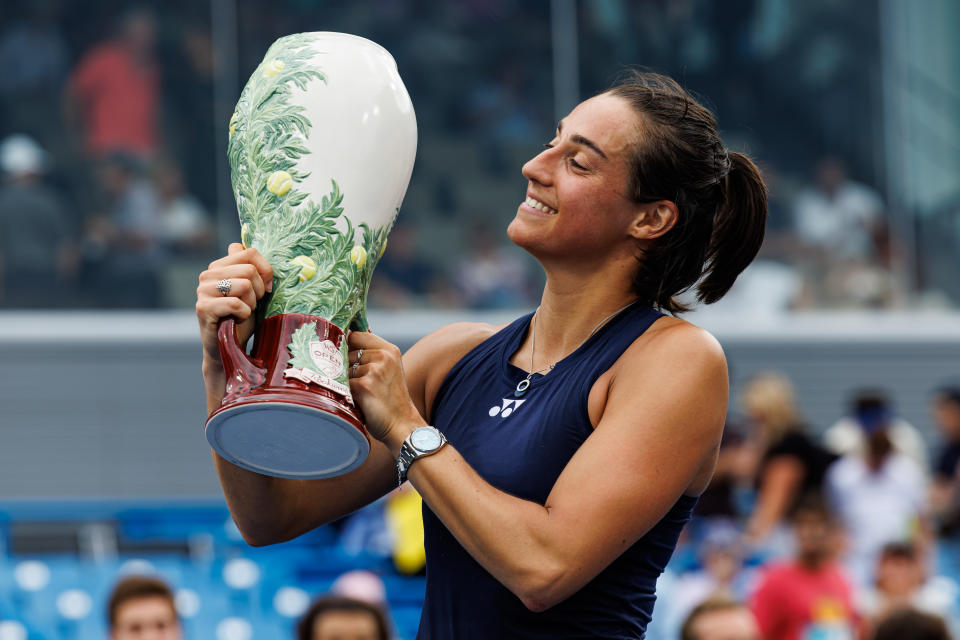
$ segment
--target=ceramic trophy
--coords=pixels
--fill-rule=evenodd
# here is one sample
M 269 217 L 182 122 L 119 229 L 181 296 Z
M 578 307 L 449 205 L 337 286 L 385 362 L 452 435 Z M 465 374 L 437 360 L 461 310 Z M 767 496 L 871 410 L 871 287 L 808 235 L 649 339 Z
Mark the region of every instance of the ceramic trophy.
M 367 330 L 366 299 L 372 272 L 381 255 L 409 181 L 416 151 L 417 131 L 413 107 L 390 53 L 369 40 L 346 34 L 319 32 L 290 35 L 276 40 L 245 86 L 229 124 L 228 152 L 243 244 L 261 252 L 274 268 L 273 291 L 259 302 L 251 355 L 237 342 L 233 318 L 222 320 L 218 336 L 227 379 L 225 399 L 206 421 L 205 434 L 214 451 L 230 462 L 261 474 L 302 479 L 339 476 L 361 465 L 369 452 L 369 439 L 349 390 L 346 331 Z

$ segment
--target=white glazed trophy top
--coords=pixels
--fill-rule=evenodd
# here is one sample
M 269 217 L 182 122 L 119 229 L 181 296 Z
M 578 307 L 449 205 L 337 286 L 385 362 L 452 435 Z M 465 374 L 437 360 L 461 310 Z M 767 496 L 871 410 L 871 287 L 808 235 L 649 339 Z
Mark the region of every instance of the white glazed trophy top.
M 283 36 L 272 45 L 244 89 L 230 123 L 229 155 L 244 245 L 258 248 L 275 268 L 274 292 L 266 306 L 265 316 L 296 312 L 322 316 L 343 328 L 365 328 L 365 298 L 374 265 L 379 258 L 409 182 L 415 156 L 417 135 L 414 111 L 394 61 L 385 49 L 363 38 L 341 33 L 317 32 Z
M 311 83 L 306 90 L 293 88 L 292 101 L 305 107 L 307 119 L 314 123 L 306 146 L 311 150 L 298 161 L 297 167 L 311 174 L 300 183 L 311 194 L 326 195 L 330 189 L 330 178 L 336 179 L 340 186 L 345 214 L 356 225 L 364 221 L 376 228 L 392 223 L 403 200 L 412 171 L 417 141 L 417 130 L 413 106 L 398 73 L 396 62 L 385 49 L 369 40 L 354 35 L 328 32 L 315 32 L 306 34 L 316 38 L 311 47 L 315 54 L 312 61 L 326 77 L 326 83 Z

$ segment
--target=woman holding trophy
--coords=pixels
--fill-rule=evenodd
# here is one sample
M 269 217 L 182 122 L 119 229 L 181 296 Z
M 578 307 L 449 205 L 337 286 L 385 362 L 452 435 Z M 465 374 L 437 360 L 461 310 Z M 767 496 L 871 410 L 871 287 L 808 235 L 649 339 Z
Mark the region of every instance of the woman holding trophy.
M 529 187 L 507 232 L 510 240 L 534 255 L 547 274 L 538 310 L 502 327 L 460 322 L 429 334 L 404 354 L 374 333 L 352 331 L 346 358 L 353 401 L 361 409 L 372 444 L 363 464 L 341 476 L 306 480 L 272 477 L 252 472 L 215 455 L 215 463 L 231 511 L 246 540 L 255 546 L 285 541 L 368 504 L 409 478 L 424 500 L 428 584 L 418 638 L 642 638 L 653 609 L 656 582 L 698 497 L 712 476 L 726 411 L 729 384 L 722 349 L 708 333 L 670 314 L 685 310 L 675 295 L 694 286 L 700 302 L 719 300 L 755 255 L 763 238 L 767 192 L 755 166 L 745 155 L 725 150 L 712 115 L 668 77 L 637 73 L 623 83 L 580 104 L 561 121 L 552 140 L 521 169 Z M 236 316 L 240 341 L 250 335 L 258 303 L 270 289 L 275 267 L 256 250 L 236 243 L 200 277 L 197 307 L 204 348 L 203 373 L 211 412 L 221 403 L 226 381 L 216 329 L 222 318 Z

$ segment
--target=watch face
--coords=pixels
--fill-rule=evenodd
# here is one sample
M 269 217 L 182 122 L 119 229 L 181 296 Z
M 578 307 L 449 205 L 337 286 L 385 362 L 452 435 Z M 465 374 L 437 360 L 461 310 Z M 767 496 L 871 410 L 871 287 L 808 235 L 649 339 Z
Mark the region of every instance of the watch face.
M 439 447 L 441 443 L 439 433 L 436 429 L 422 427 L 413 431 L 411 435 L 411 444 L 417 449 L 421 451 L 430 451 Z

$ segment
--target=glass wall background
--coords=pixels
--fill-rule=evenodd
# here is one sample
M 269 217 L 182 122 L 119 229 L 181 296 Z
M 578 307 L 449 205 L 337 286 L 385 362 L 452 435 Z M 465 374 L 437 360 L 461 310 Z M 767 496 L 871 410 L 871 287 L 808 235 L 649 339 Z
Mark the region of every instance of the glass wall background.
M 758 263 L 745 275 L 727 305 L 787 309 L 870 307 L 903 308 L 952 306 L 960 297 L 956 282 L 960 153 L 956 113 L 960 100 L 960 57 L 945 32 L 957 10 L 947 2 L 907 3 L 801 0 L 662 1 L 588 0 L 520 1 L 304 0 L 127 3 L 5 0 L 0 29 L 0 166 L 5 171 L 0 201 L 1 306 L 7 308 L 191 307 L 198 272 L 239 234 L 226 163 L 227 121 L 243 84 L 274 39 L 287 33 L 310 30 L 346 31 L 370 38 L 392 51 L 417 110 L 420 141 L 414 175 L 386 256 L 374 277 L 371 305 L 383 308 L 497 308 L 535 305 L 542 276 L 535 262 L 506 241 L 504 231 L 526 189 L 520 168 L 552 135 L 557 120 L 576 102 L 608 87 L 629 66 L 669 73 L 715 109 L 727 146 L 752 154 L 762 166 L 772 193 L 768 237 Z M 95 117 L 106 101 L 126 101 L 125 113 L 141 114 L 122 145 L 95 138 L 112 128 Z

